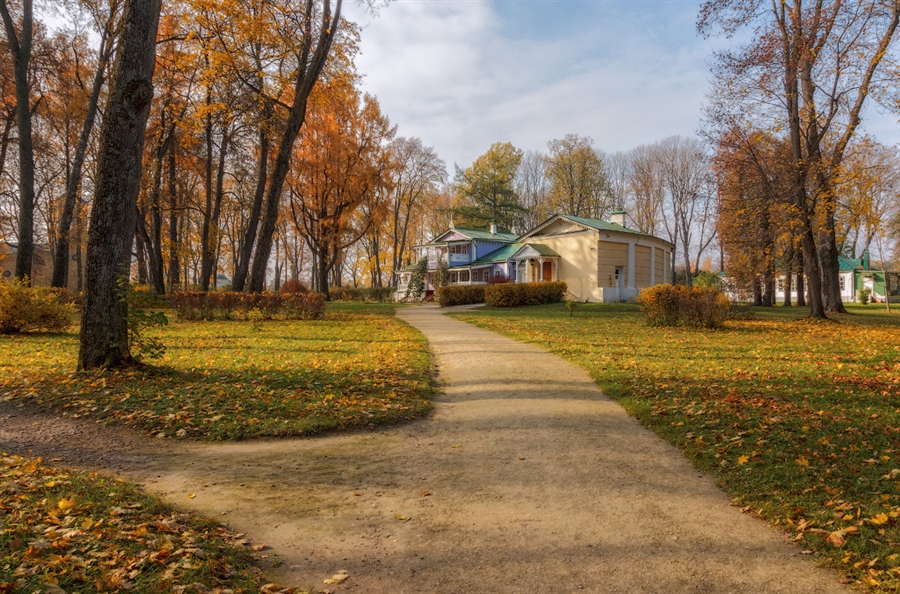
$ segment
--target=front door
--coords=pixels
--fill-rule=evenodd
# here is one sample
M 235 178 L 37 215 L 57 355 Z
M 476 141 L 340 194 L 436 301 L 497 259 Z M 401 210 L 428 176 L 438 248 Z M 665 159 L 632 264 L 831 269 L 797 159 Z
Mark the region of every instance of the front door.
M 542 267 L 542 281 L 552 281 L 552 262 L 548 261 L 544 261 Z

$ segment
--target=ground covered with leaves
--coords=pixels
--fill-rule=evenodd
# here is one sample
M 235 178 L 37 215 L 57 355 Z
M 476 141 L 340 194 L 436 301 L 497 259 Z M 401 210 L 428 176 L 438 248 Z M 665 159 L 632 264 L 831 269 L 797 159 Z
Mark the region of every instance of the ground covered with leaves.
M 757 311 L 752 319 L 728 322 L 722 331 L 647 327 L 636 305 L 580 305 L 571 318 L 563 305 L 454 314 L 458 318 L 543 347 L 587 369 L 603 390 L 647 426 L 684 451 L 697 467 L 712 472 L 745 512 L 757 514 L 790 533 L 801 548 L 841 571 L 847 584 L 854 582 L 874 590 L 900 591 L 900 340 L 900 312 L 888 316 L 880 306 L 851 307 L 851 313 L 823 323 L 802 318 L 804 310 L 787 308 Z
M 422 335 L 394 317 L 394 306 L 386 304 L 330 303 L 325 319 L 312 321 L 227 322 L 173 322 L 153 332 L 166 347 L 165 355 L 148 366 L 93 374 L 74 373 L 77 357 L 77 333 L 0 335 L 0 398 L 25 399 L 39 405 L 61 408 L 69 415 L 101 417 L 139 428 L 158 437 L 227 440 L 269 436 L 301 436 L 332 430 L 364 428 L 416 418 L 430 410 L 432 361 Z
M 266 581 L 260 568 L 266 563 L 256 551 L 264 549 L 222 526 L 190 514 L 180 513 L 127 483 L 94 474 L 58 470 L 36 460 L 3 454 L 0 458 L 0 594 L 19 592 L 58 594 L 65 592 L 116 592 L 151 593 L 164 592 L 219 593 L 296 592 Z

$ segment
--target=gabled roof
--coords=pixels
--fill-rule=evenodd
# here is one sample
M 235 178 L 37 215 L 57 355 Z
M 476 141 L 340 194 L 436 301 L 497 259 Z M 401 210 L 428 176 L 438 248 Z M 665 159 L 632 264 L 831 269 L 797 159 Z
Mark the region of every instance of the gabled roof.
M 414 246 L 412 247 L 435 246 L 439 246 L 448 245 L 449 241 L 440 241 L 439 239 L 450 233 L 457 233 L 467 239 L 485 241 L 508 244 L 516 241 L 518 237 L 516 234 L 508 233 L 492 233 L 488 231 L 479 230 L 455 227 L 451 227 L 436 235 L 434 239 L 428 242 Z M 455 242 L 461 240 L 451 240 Z
M 480 240 L 493 241 L 503 243 L 510 243 L 516 241 L 518 235 L 510 233 L 493 233 L 487 231 L 463 228 L 455 227 L 447 230 L 450 231 L 455 231 L 464 236 L 474 240 Z
M 839 264 L 839 271 L 851 271 L 859 269 L 862 270 L 863 268 L 863 259 L 854 259 L 838 256 Z
M 586 229 L 590 229 L 598 231 L 612 231 L 625 233 L 658 239 L 662 241 L 667 241 L 637 230 L 632 229 L 610 222 L 597 219 L 561 214 L 555 214 L 519 238 L 523 240 L 538 234 L 554 222 L 561 219 L 569 221 Z
M 559 257 L 560 255 L 548 246 L 542 244 L 532 243 L 526 243 L 520 251 L 520 252 L 525 250 L 529 248 L 533 250 L 541 256 L 552 257 Z

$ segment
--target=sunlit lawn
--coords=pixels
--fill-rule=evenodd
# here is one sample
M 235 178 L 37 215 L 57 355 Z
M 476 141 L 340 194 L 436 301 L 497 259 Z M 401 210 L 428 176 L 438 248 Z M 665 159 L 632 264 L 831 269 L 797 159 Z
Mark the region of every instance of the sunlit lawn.
M 266 582 L 259 567 L 262 560 L 254 555 L 248 541 L 220 525 L 191 514 L 180 513 L 127 483 L 93 474 L 56 469 L 34 460 L 0 455 L 0 592 L 131 592 L 136 593 L 221 591 L 225 587 L 234 592 L 257 593 Z
M 794 307 L 755 311 L 755 319 L 729 322 L 723 331 L 649 328 L 635 305 L 579 305 L 572 318 L 562 305 L 454 314 L 458 318 L 546 348 L 587 369 L 606 393 L 620 402 L 635 417 L 679 448 L 700 468 L 714 473 L 737 504 L 788 531 L 803 549 L 811 549 L 852 580 L 891 591 L 900 589 L 900 336 L 900 311 L 887 316 L 882 305 L 851 306 L 851 314 L 826 323 L 800 319 L 805 311 Z
M 151 362 L 153 367 L 86 375 L 74 373 L 77 351 L 77 333 L 0 336 L 0 398 L 18 398 L 65 408 L 70 414 L 103 417 L 134 426 L 158 436 L 209 439 L 239 439 L 264 436 L 307 435 L 328 430 L 364 428 L 416 418 L 430 410 L 432 362 L 422 335 L 395 318 L 393 305 L 377 304 L 329 303 L 326 319 L 315 321 L 265 321 L 257 331 L 251 322 L 172 322 L 161 330 L 152 331 L 166 346 L 165 356 Z

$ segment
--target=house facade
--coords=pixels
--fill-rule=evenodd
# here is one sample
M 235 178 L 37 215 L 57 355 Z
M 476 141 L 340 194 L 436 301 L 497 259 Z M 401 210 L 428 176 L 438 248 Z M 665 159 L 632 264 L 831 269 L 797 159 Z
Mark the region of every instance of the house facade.
M 889 298 L 891 303 L 900 302 L 900 273 L 872 269 L 868 251 L 865 251 L 860 259 L 848 258 L 839 256 L 839 282 L 842 301 L 846 303 L 858 301 L 859 292 L 864 288 L 868 288 L 870 292 L 870 298 L 874 301 L 882 303 Z M 776 301 L 784 302 L 785 288 L 784 278 L 780 276 L 776 280 L 775 295 Z M 791 295 L 797 295 L 797 280 L 793 278 L 791 284 Z
M 633 301 L 640 290 L 668 280 L 667 270 L 671 268 L 672 244 L 659 238 L 627 228 L 624 223 L 625 213 L 617 212 L 607 221 L 556 214 L 522 236 L 498 232 L 495 226 L 487 231 L 451 227 L 431 241 L 414 247 L 417 260 L 426 257 L 428 261 L 427 292 L 434 291 L 434 274 L 441 260 L 447 263 L 450 284 L 485 284 L 492 281 L 526 282 L 565 281 L 571 296 L 580 301 Z M 397 296 L 402 299 L 412 272 L 412 266 L 401 271 Z

